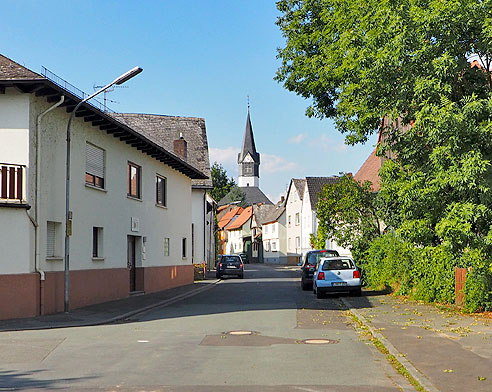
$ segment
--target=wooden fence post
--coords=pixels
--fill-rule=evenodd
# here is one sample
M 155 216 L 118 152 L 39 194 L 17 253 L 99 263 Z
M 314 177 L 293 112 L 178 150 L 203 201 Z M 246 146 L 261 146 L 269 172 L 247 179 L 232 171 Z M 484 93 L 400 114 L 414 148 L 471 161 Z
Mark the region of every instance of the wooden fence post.
M 465 302 L 465 291 L 464 293 L 466 279 L 466 275 L 467 269 L 465 268 L 461 268 L 455 267 L 455 304 L 459 306 L 463 306 Z

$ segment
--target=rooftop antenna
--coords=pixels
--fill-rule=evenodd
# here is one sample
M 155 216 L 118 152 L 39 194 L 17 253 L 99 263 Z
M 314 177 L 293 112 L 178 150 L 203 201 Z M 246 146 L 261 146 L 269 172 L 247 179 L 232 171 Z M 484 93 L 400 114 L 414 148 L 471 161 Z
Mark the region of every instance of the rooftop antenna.
M 129 88 L 129 86 L 125 85 L 113 85 L 113 86 L 104 91 L 104 112 L 108 111 L 107 110 L 107 101 L 109 101 L 111 103 L 120 103 L 120 102 L 108 99 L 107 98 L 107 93 L 112 92 L 113 92 L 115 88 Z M 104 87 L 104 85 L 98 85 L 94 84 L 93 87 L 94 91 L 96 91 L 99 89 Z
M 247 100 L 248 112 L 250 108 L 250 97 L 251 96 L 247 95 Z

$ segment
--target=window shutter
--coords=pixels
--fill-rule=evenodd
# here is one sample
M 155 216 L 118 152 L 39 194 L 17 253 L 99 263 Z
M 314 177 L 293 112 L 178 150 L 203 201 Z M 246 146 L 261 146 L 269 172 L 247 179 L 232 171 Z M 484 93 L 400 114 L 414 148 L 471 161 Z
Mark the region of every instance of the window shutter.
M 86 142 L 86 172 L 97 177 L 104 178 L 104 150 Z
M 48 221 L 47 224 L 47 249 L 46 253 L 47 257 L 51 257 L 55 256 L 55 244 L 56 226 L 55 222 L 52 222 Z

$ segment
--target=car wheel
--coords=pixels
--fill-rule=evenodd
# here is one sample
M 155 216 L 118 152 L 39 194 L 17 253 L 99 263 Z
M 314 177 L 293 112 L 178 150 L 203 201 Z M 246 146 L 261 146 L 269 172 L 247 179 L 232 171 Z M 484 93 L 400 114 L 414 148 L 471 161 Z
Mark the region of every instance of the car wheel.
M 360 297 L 361 295 L 361 288 L 360 288 L 356 290 L 351 293 L 353 297 L 354 296 Z
M 315 295 L 316 293 L 316 287 L 314 283 L 313 284 L 312 290 Z
M 244 274 L 242 274 L 238 275 L 239 278 L 242 279 L 244 278 Z
M 221 279 L 221 275 L 220 274 L 216 274 L 216 278 L 219 279 Z
M 322 292 L 318 290 L 316 290 L 316 296 L 318 299 L 322 299 L 324 296 Z
M 301 289 L 305 291 L 309 289 L 309 285 L 305 283 L 301 280 Z

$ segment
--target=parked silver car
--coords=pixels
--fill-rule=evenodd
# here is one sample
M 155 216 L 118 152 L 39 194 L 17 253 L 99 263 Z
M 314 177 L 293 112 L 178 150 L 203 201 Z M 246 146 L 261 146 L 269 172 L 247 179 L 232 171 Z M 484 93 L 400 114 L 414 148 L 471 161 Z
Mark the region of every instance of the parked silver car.
M 323 258 L 319 259 L 316 270 L 313 277 L 313 292 L 316 294 L 317 298 L 322 298 L 327 292 L 348 292 L 359 297 L 361 294 L 361 286 L 360 273 L 352 258 L 348 257 L 332 257 L 330 258 Z

